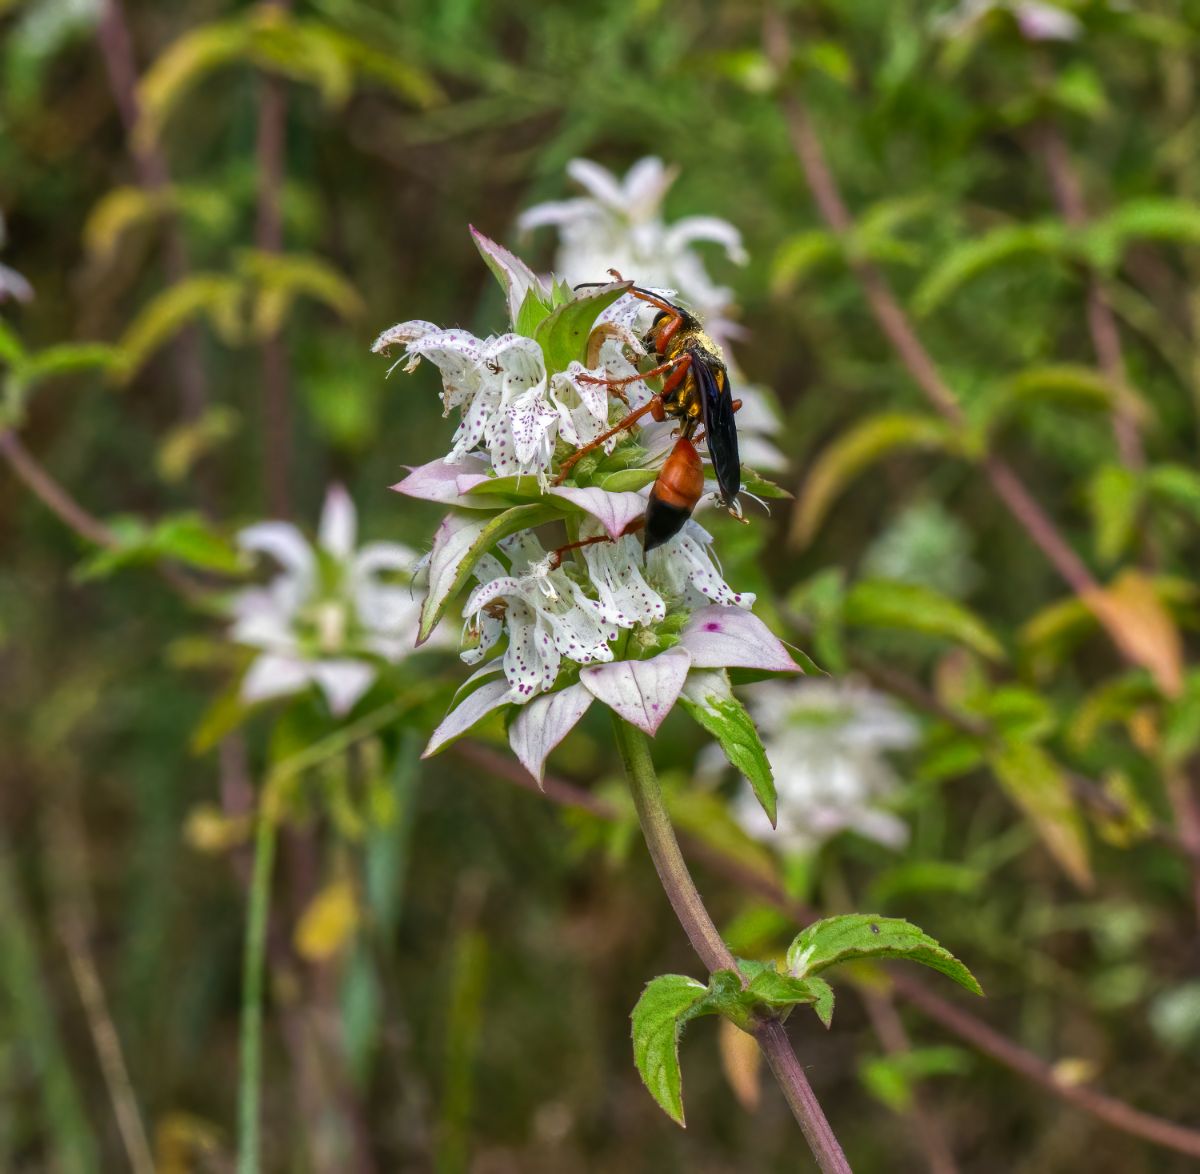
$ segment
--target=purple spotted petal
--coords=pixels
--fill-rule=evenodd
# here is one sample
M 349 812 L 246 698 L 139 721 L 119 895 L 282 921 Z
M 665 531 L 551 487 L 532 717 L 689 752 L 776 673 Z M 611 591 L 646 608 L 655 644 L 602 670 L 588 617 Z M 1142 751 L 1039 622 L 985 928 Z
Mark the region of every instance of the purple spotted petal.
M 470 456 L 457 463 L 452 463 L 439 459 L 417 467 L 410 467 L 409 475 L 391 487 L 395 491 L 414 498 L 448 504 L 462 504 L 459 499 L 472 486 L 486 479 L 484 472 L 487 463 L 481 458 Z
M 614 541 L 622 535 L 629 524 L 642 516 L 646 508 L 646 500 L 641 495 L 631 492 L 609 492 L 597 487 L 582 487 L 562 486 L 550 489 L 549 493 L 571 502 L 597 519 Z
M 433 734 L 421 757 L 428 758 L 468 731 L 488 714 L 511 700 L 510 688 L 504 679 L 485 683 L 473 692 L 444 718 Z
M 674 705 L 684 684 L 692 659 L 687 650 L 677 646 L 645 661 L 621 661 L 585 669 L 581 673 L 581 683 L 599 700 L 606 704 L 625 720 L 651 735 L 655 733 Z
M 540 784 L 543 777 L 545 761 L 549 754 L 566 736 L 581 718 L 593 701 L 593 695 L 579 683 L 557 692 L 535 698 L 522 708 L 509 730 L 511 748 L 521 762 Z
M 681 634 L 681 645 L 691 653 L 693 665 L 697 668 L 717 668 L 740 667 L 781 672 L 803 672 L 793 660 L 784 645 L 757 616 L 739 607 L 714 605 L 695 611 Z

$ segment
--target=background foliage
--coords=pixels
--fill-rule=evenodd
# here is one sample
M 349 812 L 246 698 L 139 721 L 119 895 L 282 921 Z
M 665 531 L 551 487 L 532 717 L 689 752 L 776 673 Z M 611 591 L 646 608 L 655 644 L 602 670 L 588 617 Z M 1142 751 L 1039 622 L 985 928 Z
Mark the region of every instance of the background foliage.
M 672 718 L 655 744 L 713 909 L 738 953 L 771 958 L 796 930 L 762 886 L 826 911 L 869 907 L 915 920 L 972 967 L 991 998 L 967 1009 L 1047 1065 L 1058 1090 L 1094 1084 L 1142 1111 L 1195 1127 L 1200 1049 L 1196 776 L 1200 369 L 1194 5 L 1076 5 L 1077 37 L 1034 44 L 1002 9 L 952 37 L 923 3 L 735 4 L 443 2 L 135 5 L 0 2 L 0 201 L 9 229 L 4 259 L 38 295 L 0 310 L 5 456 L 15 436 L 103 527 L 73 534 L 13 477 L 0 479 L 0 738 L 0 1167 L 13 1170 L 146 1168 L 139 1130 L 162 1170 L 228 1169 L 234 1144 L 239 984 L 248 861 L 247 797 L 283 762 L 331 732 L 316 700 L 225 739 L 219 699 L 238 663 L 211 612 L 173 589 L 181 566 L 217 585 L 244 571 L 227 539 L 238 524 L 283 512 L 311 526 L 330 480 L 350 486 L 365 534 L 425 546 L 437 515 L 385 492 L 408 466 L 445 451 L 434 374 L 388 383 L 368 344 L 382 326 L 413 317 L 496 331 L 504 308 L 465 231 L 468 221 L 503 241 L 522 207 L 565 194 L 564 164 L 584 154 L 620 171 L 650 152 L 680 167 L 668 212 L 722 215 L 742 228 L 751 263 L 714 268 L 741 304 L 746 375 L 777 390 L 796 497 L 744 529 L 718 523 L 728 580 L 768 596 L 782 627 L 831 673 L 857 671 L 914 707 L 923 736 L 899 761 L 911 844 L 897 853 L 847 834 L 807 860 L 777 858 L 747 836 L 692 774 L 700 744 L 691 724 Z M 485 745 L 420 766 L 415 756 L 462 674 L 450 656 L 398 668 L 405 718 L 324 756 L 288 790 L 269 957 L 264 1136 L 269 1169 L 793 1170 L 802 1151 L 784 1105 L 748 1071 L 736 1038 L 697 1026 L 684 1045 L 688 1131 L 662 1118 L 631 1067 L 627 1015 L 650 974 L 696 971 L 638 842 L 602 724 L 586 723 L 550 765 L 591 792 L 568 810 L 510 785 L 521 773 Z M 1070 1106 L 864 971 L 844 989 L 830 1034 L 805 1016 L 796 1045 L 856 1169 L 1002 1170 L 1184 1170 L 1190 1160 Z M 962 410 L 947 420 L 927 404 L 911 350 L 890 346 L 863 291 L 889 281 Z M 814 126 L 856 222 L 833 233 L 811 198 L 795 147 Z M 1017 477 L 1062 541 L 1056 553 L 1010 491 Z M 549 267 L 550 239 L 539 236 L 524 252 Z M 121 72 L 125 30 L 141 88 Z

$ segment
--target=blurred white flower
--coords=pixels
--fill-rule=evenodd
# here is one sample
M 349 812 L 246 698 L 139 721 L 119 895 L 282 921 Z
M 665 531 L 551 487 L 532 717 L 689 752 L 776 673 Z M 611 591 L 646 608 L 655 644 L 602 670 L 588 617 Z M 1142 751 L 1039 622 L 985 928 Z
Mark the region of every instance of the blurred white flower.
M 791 852 L 809 853 L 842 831 L 851 830 L 886 847 L 900 848 L 908 841 L 908 827 L 887 805 L 901 785 L 886 757 L 886 751 L 910 748 L 919 740 L 916 722 L 885 695 L 855 685 L 812 680 L 762 683 L 747 690 L 748 706 L 758 728 L 774 775 L 778 798 L 778 828 L 773 829 L 747 783 L 734 804 L 734 815 L 749 834 Z
M 232 600 L 231 640 L 260 650 L 242 680 L 241 697 L 247 704 L 296 693 L 314 684 L 323 692 L 333 713 L 343 715 L 361 698 L 379 674 L 379 659 L 395 663 L 413 651 L 421 603 L 411 584 L 420 571 L 421 558 L 408 547 L 392 542 L 373 542 L 356 549 L 357 516 L 353 503 L 341 485 L 328 489 L 315 546 L 290 522 L 263 522 L 244 529 L 237 536 L 239 547 L 250 553 L 270 556 L 280 568 L 268 585 L 244 589 Z
M 678 298 L 704 321 L 707 332 L 725 349 L 742 407 L 738 420 L 744 463 L 759 470 L 785 469 L 787 460 L 769 438 L 780 430 L 770 391 L 744 382 L 729 350 L 731 341 L 742 332 L 732 319 L 733 299 L 732 290 L 713 282 L 695 245 L 704 241 L 720 245 L 729 259 L 741 265 L 747 259 L 739 231 L 726 220 L 707 216 L 686 217 L 669 225 L 662 217 L 662 203 L 678 172 L 656 157 L 645 157 L 633 165 L 622 180 L 595 162 L 579 158 L 568 164 L 567 174 L 589 194 L 580 198 L 539 204 L 523 212 L 517 226 L 524 231 L 555 225 L 560 236 L 554 271 L 573 284 L 608 280 L 608 269 L 614 269 L 641 285 Z M 626 298 L 601 317 L 620 322 L 641 335 L 657 311 L 645 303 Z M 663 430 L 647 425 L 651 435 Z
M 517 226 L 524 231 L 551 224 L 559 229 L 560 243 L 554 270 L 571 283 L 608 280 L 608 269 L 615 269 L 642 285 L 673 289 L 704 318 L 715 337 L 729 326 L 723 319 L 732 302 L 731 290 L 713 283 L 694 245 L 700 242 L 718 243 L 732 261 L 744 264 L 746 256 L 738 230 L 731 223 L 717 217 L 693 216 L 667 225 L 662 216 L 663 199 L 678 173 L 655 157 L 646 157 L 634 164 L 622 180 L 592 161 L 577 158 L 567 165 L 567 174 L 589 194 L 581 198 L 539 204 L 523 212 Z
M 32 300 L 34 292 L 32 287 L 25 277 L 10 267 L 0 264 L 0 304 L 11 297 L 14 301 L 25 302 Z M 4 247 L 6 240 L 6 232 L 4 218 L 0 213 L 0 250 Z
M 970 529 L 936 500 L 916 501 L 905 507 L 871 544 L 863 558 L 862 571 L 868 577 L 892 580 L 928 587 L 954 598 L 963 598 L 977 585 L 981 573 L 971 554 L 973 539 Z
M 943 36 L 956 37 L 972 32 L 993 13 L 1010 13 L 1022 37 L 1030 41 L 1074 41 L 1082 32 L 1081 22 L 1073 13 L 1057 5 L 1036 0 L 962 0 L 957 7 L 939 19 L 937 29 Z

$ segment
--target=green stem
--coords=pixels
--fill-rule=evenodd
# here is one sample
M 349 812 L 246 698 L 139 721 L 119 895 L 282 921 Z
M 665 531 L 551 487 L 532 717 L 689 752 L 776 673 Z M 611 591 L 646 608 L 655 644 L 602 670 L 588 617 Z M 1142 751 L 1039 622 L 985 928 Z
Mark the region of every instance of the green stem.
M 665 892 L 696 953 L 710 972 L 725 969 L 737 970 L 736 961 L 713 922 L 694 883 L 681 852 L 663 798 L 646 735 L 614 714 L 614 728 L 643 834 Z M 851 1174 L 851 1169 L 797 1058 L 781 1022 L 774 1019 L 764 1021 L 753 1033 L 822 1171 L 826 1174 Z
M 275 821 L 265 801 L 260 804 L 256 829 L 254 865 L 250 888 L 243 968 L 241 1019 L 239 1113 L 238 1174 L 260 1174 L 260 1116 L 262 1052 L 263 995 L 267 930 L 270 898 L 270 885 L 276 841 Z

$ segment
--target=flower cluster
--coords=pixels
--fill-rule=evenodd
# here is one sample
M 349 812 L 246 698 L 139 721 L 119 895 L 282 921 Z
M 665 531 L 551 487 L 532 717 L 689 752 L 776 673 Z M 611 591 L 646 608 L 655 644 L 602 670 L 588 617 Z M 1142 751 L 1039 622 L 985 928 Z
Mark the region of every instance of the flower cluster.
M 914 720 L 888 697 L 861 686 L 820 681 L 807 681 L 783 687 L 771 681 L 755 686 L 749 708 L 763 736 L 764 747 L 773 768 L 778 795 L 778 824 L 773 831 L 748 788 L 740 796 L 734 813 L 748 833 L 768 840 L 788 852 L 809 853 L 842 831 L 851 830 L 882 845 L 898 849 L 908 841 L 908 826 L 887 806 L 901 787 L 885 753 L 914 747 L 920 734 Z
M 248 588 L 237 594 L 231 602 L 231 640 L 258 650 L 241 683 L 241 698 L 247 704 L 296 693 L 316 684 L 337 716 L 348 712 L 377 678 L 381 662 L 395 662 L 411 653 L 415 643 L 420 603 L 412 585 L 421 569 L 419 556 L 412 549 L 393 542 L 372 542 L 356 550 L 357 519 L 353 503 L 342 486 L 328 489 L 315 546 L 290 522 L 263 522 L 240 531 L 237 544 L 248 554 L 269 556 L 278 566 L 277 574 L 264 586 Z
M 729 260 L 739 264 L 747 260 L 740 233 L 732 223 L 713 216 L 690 216 L 669 224 L 663 216 L 663 202 L 678 173 L 656 157 L 642 158 L 621 179 L 591 160 L 575 159 L 568 164 L 567 173 L 587 194 L 577 198 L 540 204 L 526 210 L 517 221 L 523 231 L 550 225 L 558 229 L 559 245 L 555 259 L 555 271 L 572 283 L 606 281 L 610 269 L 636 278 L 641 285 L 673 291 L 705 321 L 707 332 L 725 348 L 743 406 L 738 421 L 743 456 L 750 465 L 767 470 L 783 469 L 787 461 L 770 438 L 780 427 L 772 394 L 765 388 L 746 382 L 733 359 L 729 344 L 742 333 L 733 320 L 733 291 L 714 282 L 696 245 L 706 242 L 720 246 Z
M 384 331 L 374 346 L 380 353 L 403 347 L 399 360 L 408 371 L 424 358 L 440 370 L 445 408 L 460 415 L 448 455 L 415 469 L 394 488 L 408 496 L 437 502 L 449 510 L 434 537 L 419 625 L 422 640 L 464 591 L 462 659 L 476 669 L 426 750 L 432 754 L 500 707 L 517 707 L 508 731 L 513 749 L 531 772 L 540 778 L 545 758 L 596 700 L 651 734 L 682 696 L 686 703 L 698 680 L 709 681 L 708 701 L 697 702 L 705 721 L 735 705 L 723 673 L 731 666 L 774 672 L 799 671 L 784 647 L 750 611 L 755 597 L 730 588 L 713 559 L 711 536 L 694 520 L 647 556 L 636 534 L 656 472 L 645 434 L 635 427 L 619 433 L 562 473 L 563 460 L 610 428 L 651 392 L 636 379 L 642 346 L 631 327 L 643 304 L 628 294 L 629 281 L 583 290 L 544 281 L 508 251 L 475 232 L 476 245 L 506 291 L 511 330 L 487 339 L 415 320 Z M 608 382 L 633 378 L 617 395 Z

